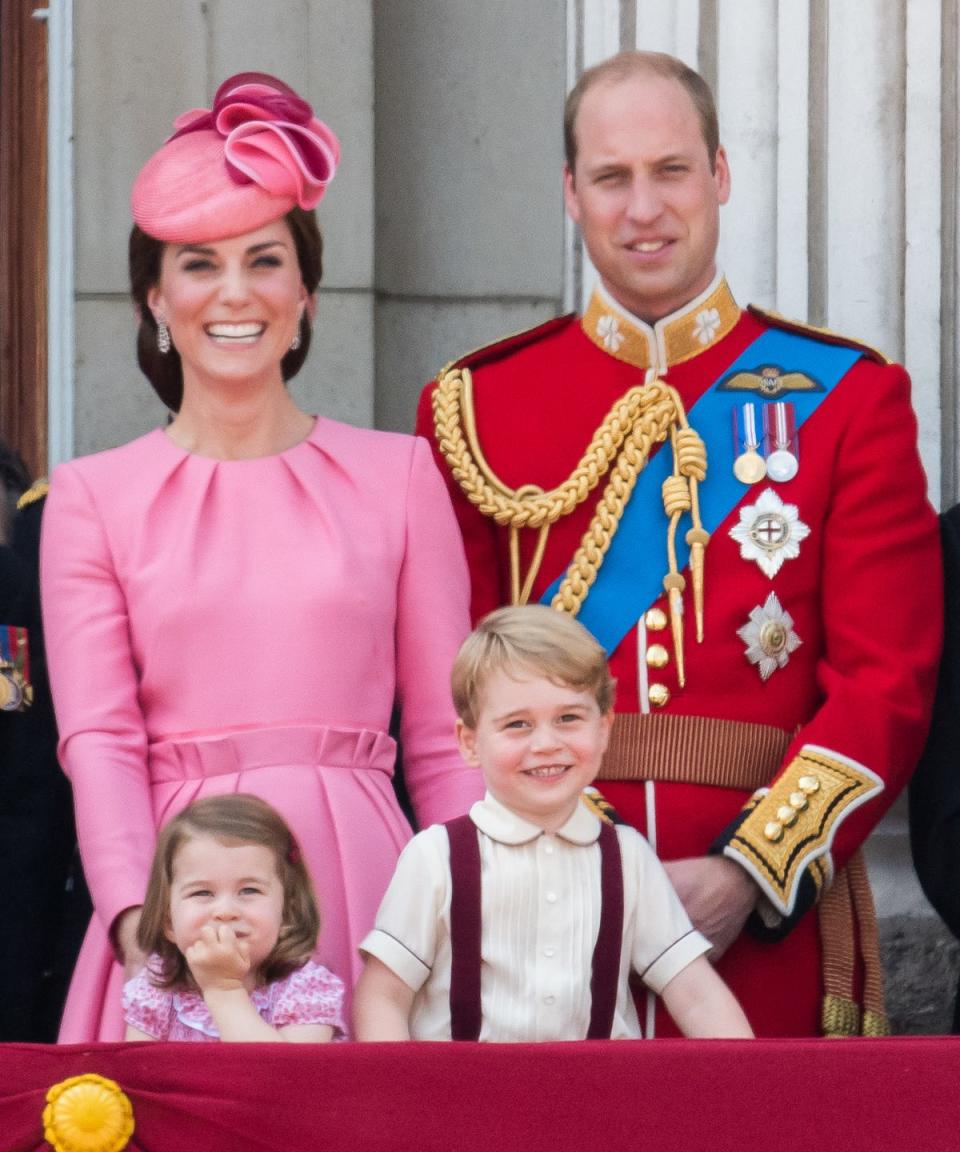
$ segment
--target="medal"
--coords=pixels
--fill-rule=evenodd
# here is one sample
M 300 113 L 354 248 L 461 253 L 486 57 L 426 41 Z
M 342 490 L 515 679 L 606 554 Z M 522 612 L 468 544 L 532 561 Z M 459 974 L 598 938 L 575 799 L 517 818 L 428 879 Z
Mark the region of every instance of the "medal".
M 33 691 L 29 679 L 28 644 L 27 629 L 19 626 L 0 626 L 0 712 L 22 711 L 32 703 Z
M 746 451 L 736 458 L 733 468 L 734 475 L 741 483 L 750 485 L 758 482 L 766 476 L 767 466 L 761 456 L 755 451 Z
M 766 437 L 770 450 L 766 458 L 766 470 L 769 477 L 776 482 L 787 482 L 797 476 L 799 465 L 797 451 L 795 414 L 793 404 L 785 401 L 778 401 L 765 407 L 764 418 Z
M 751 401 L 742 405 L 740 409 L 734 408 L 733 412 L 734 426 L 734 447 L 736 455 L 732 469 L 737 480 L 744 484 L 750 485 L 762 480 L 766 474 L 767 466 L 759 452 L 759 440 L 757 432 L 756 407 Z
M 23 703 L 23 691 L 12 673 L 3 669 L 0 673 L 0 711 L 10 712 L 19 710 Z

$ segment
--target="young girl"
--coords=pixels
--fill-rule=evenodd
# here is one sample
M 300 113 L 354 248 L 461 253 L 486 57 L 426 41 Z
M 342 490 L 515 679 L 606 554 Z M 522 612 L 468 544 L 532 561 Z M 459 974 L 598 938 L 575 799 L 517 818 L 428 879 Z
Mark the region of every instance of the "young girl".
M 150 956 L 147 967 L 125 985 L 123 999 L 127 1040 L 323 1042 L 342 1032 L 343 981 L 310 959 L 318 942 L 319 916 L 310 880 L 295 841 L 281 817 L 267 803 L 247 794 L 206 797 L 187 807 L 164 828 L 159 837 L 138 932 L 139 946 Z

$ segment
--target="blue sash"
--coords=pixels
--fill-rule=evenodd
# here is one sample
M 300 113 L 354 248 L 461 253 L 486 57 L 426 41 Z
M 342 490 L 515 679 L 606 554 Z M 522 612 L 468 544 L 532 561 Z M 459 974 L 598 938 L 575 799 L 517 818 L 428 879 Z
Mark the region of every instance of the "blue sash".
M 722 382 L 738 372 L 757 372 L 766 365 L 780 365 L 784 372 L 802 372 L 822 386 L 815 391 L 791 393 L 798 429 L 862 355 L 859 349 L 835 345 L 775 328 L 761 334 L 687 412 L 690 422 L 705 442 L 709 467 L 706 480 L 698 487 L 702 526 L 712 534 L 750 489 L 732 474 L 732 409 L 748 400 L 764 401 L 761 394 L 720 390 Z M 663 594 L 662 580 L 666 570 L 665 534 L 668 522 L 662 504 L 661 485 L 673 469 L 672 453 L 664 445 L 642 470 L 597 577 L 577 616 L 610 654 L 653 602 Z M 677 531 L 677 566 L 682 571 L 690 558 L 683 531 Z M 562 581 L 561 574 L 542 595 L 541 602 L 550 604 Z

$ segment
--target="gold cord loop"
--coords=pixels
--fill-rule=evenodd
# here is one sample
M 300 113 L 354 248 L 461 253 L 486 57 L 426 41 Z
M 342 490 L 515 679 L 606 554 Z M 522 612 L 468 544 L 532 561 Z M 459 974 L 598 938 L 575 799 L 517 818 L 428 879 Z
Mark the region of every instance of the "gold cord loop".
M 675 465 L 676 471 L 689 480 L 690 508 L 692 525 L 684 537 L 690 549 L 690 563 L 697 642 L 702 644 L 704 633 L 704 569 L 706 545 L 709 541 L 709 534 L 703 528 L 700 517 L 698 485 L 705 479 L 707 465 L 706 448 L 699 434 L 689 425 L 683 412 L 679 427 L 675 430 L 673 438 Z
M 548 521 L 539 527 L 537 543 L 522 588 L 519 585 L 520 571 L 519 528 L 511 523 L 509 530 L 509 549 L 511 568 L 511 603 L 523 605 L 528 602 L 535 580 L 541 566 L 551 525 Z M 517 489 L 515 495 L 517 499 L 522 500 L 530 496 L 543 495 L 543 489 L 536 485 L 528 484 Z
M 678 428 L 675 435 L 675 445 L 679 470 L 682 475 L 701 481 L 706 477 L 706 450 L 703 442 L 699 435 L 692 427 L 687 426 Z
M 571 475 L 550 492 L 530 483 L 513 490 L 497 477 L 484 457 L 477 436 L 470 368 L 448 368 L 439 375 L 433 397 L 435 435 L 439 449 L 466 498 L 482 513 L 509 530 L 512 603 L 525 603 L 530 595 L 543 558 L 550 527 L 581 504 L 609 472 L 592 519 L 551 603 L 553 607 L 576 616 L 598 574 L 640 473 L 646 465 L 654 445 L 670 438 L 674 472 L 663 484 L 664 507 L 670 522 L 667 535 L 668 571 L 663 584 L 668 593 L 679 682 L 684 684 L 682 599 L 685 582 L 678 570 L 675 546 L 676 531 L 681 517 L 689 512 L 692 526 L 685 537 L 692 547 L 691 566 L 698 638 L 702 641 L 703 553 L 709 537 L 700 524 L 697 485 L 706 475 L 706 450 L 700 436 L 689 426 L 683 404 L 676 390 L 658 378 L 630 389 L 613 404 Z M 522 528 L 538 529 L 539 537 L 525 578 L 521 582 L 519 532 Z
M 680 516 L 691 509 L 691 501 L 689 483 L 686 477 L 679 475 L 672 475 L 665 480 L 662 486 L 663 504 L 668 517 Z

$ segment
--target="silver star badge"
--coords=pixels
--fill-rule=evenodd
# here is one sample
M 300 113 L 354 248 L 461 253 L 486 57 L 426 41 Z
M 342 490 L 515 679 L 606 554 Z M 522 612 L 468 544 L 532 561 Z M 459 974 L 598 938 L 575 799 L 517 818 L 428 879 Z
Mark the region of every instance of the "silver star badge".
M 765 681 L 779 668 L 785 667 L 791 654 L 803 643 L 793 630 L 793 620 L 789 613 L 783 609 L 775 593 L 771 591 L 762 607 L 758 606 L 751 610 L 747 623 L 736 631 L 746 645 L 745 654 L 750 663 L 757 666 L 761 679 Z
M 756 561 L 763 572 L 772 579 L 780 569 L 785 560 L 799 557 L 800 542 L 810 535 L 810 528 L 799 519 L 797 505 L 785 504 L 773 490 L 768 488 L 762 492 L 755 504 L 741 507 L 739 511 L 740 522 L 730 529 L 730 536 L 740 544 L 741 558 Z

